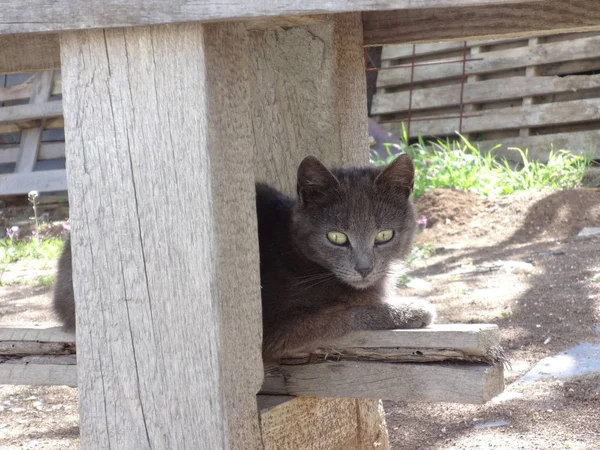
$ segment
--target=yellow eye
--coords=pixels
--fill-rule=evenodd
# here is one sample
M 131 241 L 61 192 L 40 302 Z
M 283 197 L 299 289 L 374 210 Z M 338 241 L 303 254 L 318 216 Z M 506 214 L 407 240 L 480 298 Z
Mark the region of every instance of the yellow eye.
M 344 233 L 335 231 L 332 231 L 327 233 L 327 237 L 330 242 L 337 245 L 345 245 L 348 241 L 348 237 Z
M 383 230 L 378 233 L 375 238 L 375 242 L 378 243 L 384 243 L 389 241 L 393 238 L 394 234 L 394 230 Z

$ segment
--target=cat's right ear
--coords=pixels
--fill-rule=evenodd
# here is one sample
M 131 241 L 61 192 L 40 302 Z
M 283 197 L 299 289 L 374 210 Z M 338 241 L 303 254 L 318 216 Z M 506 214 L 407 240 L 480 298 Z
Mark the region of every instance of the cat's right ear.
M 315 156 L 307 156 L 299 165 L 297 173 L 297 189 L 298 197 L 302 205 L 305 205 L 313 203 L 318 204 L 325 202 L 340 183 L 337 179 Z
M 401 154 L 382 171 L 377 177 L 375 181 L 375 186 L 384 189 L 395 189 L 404 191 L 407 195 L 411 194 L 414 188 L 414 181 L 415 171 L 413 163 L 410 157 L 406 154 Z

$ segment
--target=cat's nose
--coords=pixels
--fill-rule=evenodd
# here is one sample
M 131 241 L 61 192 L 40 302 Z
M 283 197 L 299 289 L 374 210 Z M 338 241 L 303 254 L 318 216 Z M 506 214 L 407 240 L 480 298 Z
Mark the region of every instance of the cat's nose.
M 356 271 L 364 278 L 372 271 L 373 267 L 370 265 L 357 265 L 355 268 Z

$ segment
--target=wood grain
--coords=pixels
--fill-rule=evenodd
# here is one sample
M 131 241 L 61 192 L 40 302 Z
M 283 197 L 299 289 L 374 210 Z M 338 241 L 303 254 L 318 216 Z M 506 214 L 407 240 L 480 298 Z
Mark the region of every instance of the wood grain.
M 0 102 L 5 102 L 10 101 L 27 99 L 31 97 L 33 90 L 33 83 L 34 75 L 26 82 L 18 85 L 7 87 L 0 87 Z M 62 93 L 62 79 L 59 71 L 56 71 L 52 79 L 51 95 L 57 95 Z
M 534 65 L 559 63 L 581 59 L 600 58 L 600 35 L 586 38 L 536 45 L 513 49 L 488 52 L 479 54 L 477 60 L 467 61 L 465 67 L 465 73 L 469 75 L 486 74 Z M 414 82 L 439 80 L 461 76 L 463 72 L 462 61 L 445 65 L 443 71 L 434 65 L 416 67 L 414 73 Z M 400 68 L 382 71 L 378 76 L 377 87 L 389 87 L 410 84 L 411 74 L 410 68 Z
M 462 133 L 475 133 L 493 130 L 518 129 L 524 127 L 533 127 L 557 125 L 592 121 L 600 119 L 600 97 L 580 100 L 495 109 L 487 111 L 485 115 L 465 117 L 462 122 Z M 459 118 L 445 118 L 442 114 L 438 120 L 423 120 L 411 122 L 411 134 L 420 134 L 424 136 L 446 135 L 459 128 Z M 381 125 L 391 133 L 402 133 L 402 123 L 390 123 Z
M 483 364 L 456 364 L 440 363 L 418 364 L 400 364 L 358 361 L 327 361 L 315 364 L 281 365 L 267 374 L 261 392 L 265 394 L 290 395 L 314 397 L 368 398 L 422 402 L 437 402 L 483 404 L 504 390 L 503 366 L 491 366 Z
M 60 52 L 58 34 L 38 34 L 24 35 L 20 34 L 1 36 L 5 33 L 0 32 L 0 73 L 22 73 L 56 69 L 60 69 Z M 4 23 L 4 9 L 0 14 L 0 24 Z M 14 33 L 22 33 L 27 30 L 23 29 L 20 31 L 15 29 Z M 5 27 L 1 24 L 0 29 Z
M 61 36 L 70 211 L 72 228 L 73 273 L 77 310 L 77 333 L 82 448 L 168 448 L 261 449 L 256 398 L 262 379 L 260 298 L 251 133 L 245 31 L 241 24 L 222 23 L 209 26 L 191 25 L 131 28 L 67 33 Z M 249 151 L 247 158 L 240 158 L 239 148 Z
M 464 87 L 463 100 L 464 104 L 491 102 L 514 99 L 520 99 L 527 96 L 537 96 L 589 90 L 600 88 L 600 75 L 575 76 L 557 77 L 546 76 L 532 77 L 512 77 L 467 83 Z M 454 85 L 415 90 L 412 94 L 412 111 L 441 108 L 460 105 L 460 90 Z M 378 93 L 373 97 L 372 114 L 388 114 L 408 111 L 409 99 L 409 93 L 404 91 L 392 93 Z
M 297 166 L 306 155 L 313 154 L 331 165 L 360 165 L 368 163 L 368 138 L 361 22 L 359 14 L 346 14 L 328 17 L 325 22 L 304 27 L 288 29 L 255 30 L 250 33 L 253 122 L 256 151 L 254 164 L 257 179 L 266 181 L 291 195 L 295 192 Z M 381 450 L 389 449 L 384 416 L 379 400 L 327 399 L 298 398 L 262 414 L 261 425 L 265 449 L 292 450 L 298 449 L 325 450 L 360 450 L 376 445 Z
M 441 7 L 452 8 L 459 6 L 467 6 L 514 3 L 520 0 L 331 0 L 325 3 L 318 0 L 293 1 L 289 0 L 274 0 L 266 4 L 262 1 L 233 0 L 225 2 L 221 0 L 196 1 L 192 0 L 149 0 L 142 2 L 124 3 L 120 0 L 89 1 L 81 0 L 57 0 L 50 2 L 43 0 L 29 0 L 25 8 L 20 0 L 3 0 L 0 22 L 0 34 L 8 34 L 72 30 L 81 29 L 147 25 L 197 21 L 203 22 L 276 16 L 285 16 L 400 9 Z
M 65 157 L 65 146 L 64 142 L 49 142 L 47 143 L 41 143 L 40 150 L 38 156 L 38 160 L 60 159 Z M 2 147 L 0 150 L 0 164 L 15 163 L 19 157 L 20 149 L 19 147 Z
M 364 35 L 365 45 L 379 45 L 399 43 L 433 42 L 443 40 L 459 40 L 510 37 L 515 36 L 525 37 L 553 33 L 600 30 L 600 3 L 595 0 L 571 0 L 567 2 L 552 0 L 517 1 L 513 4 L 489 4 L 455 5 L 451 9 L 434 1 L 428 2 L 428 8 L 402 10 L 398 8 L 394 11 L 375 11 L 363 13 Z
M 67 191 L 67 180 L 66 171 L 61 169 L 36 172 L 9 174 L 0 174 L 0 192 L 4 195 L 19 195 L 26 194 L 31 191 L 35 190 L 41 193 Z
M 14 173 L 23 173 L 32 172 L 38 159 L 42 134 L 44 130 L 44 123 L 47 116 L 44 114 L 38 127 L 22 131 L 20 141 L 20 150 L 18 160 L 17 158 Z M 46 104 L 50 98 L 52 83 L 53 71 L 49 71 L 39 72 L 34 75 L 32 84 L 32 93 L 28 105 L 37 107 Z

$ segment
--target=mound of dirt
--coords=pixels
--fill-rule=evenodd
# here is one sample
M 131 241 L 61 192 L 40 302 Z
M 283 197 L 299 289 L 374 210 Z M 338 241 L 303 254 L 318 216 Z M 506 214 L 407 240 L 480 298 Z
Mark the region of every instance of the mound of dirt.
M 427 226 L 430 227 L 440 224 L 450 224 L 465 225 L 476 215 L 486 208 L 487 199 L 474 193 L 467 191 L 455 189 L 436 189 L 434 190 L 425 192 L 415 203 L 419 217 L 424 216 L 427 218 Z
M 416 201 L 418 214 L 427 218 L 427 230 L 420 240 L 431 240 L 443 243 L 448 237 L 460 234 L 467 235 L 469 239 L 487 239 L 489 234 L 509 242 L 527 242 L 541 240 L 565 239 L 577 235 L 584 227 L 600 227 L 600 189 L 578 189 L 561 191 L 523 192 L 496 198 L 488 198 L 470 192 L 451 189 L 436 189 L 426 193 Z

